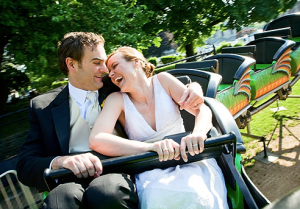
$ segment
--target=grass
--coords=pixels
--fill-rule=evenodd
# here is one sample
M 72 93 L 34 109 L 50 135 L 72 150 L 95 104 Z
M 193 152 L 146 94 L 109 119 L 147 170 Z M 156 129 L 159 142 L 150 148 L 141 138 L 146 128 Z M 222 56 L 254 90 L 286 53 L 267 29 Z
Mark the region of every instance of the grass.
M 297 98 L 289 98 L 286 100 L 279 100 L 277 105 L 277 102 L 275 102 L 269 106 L 258 113 L 251 117 L 250 128 L 252 135 L 263 136 L 265 137 L 270 136 L 266 139 L 272 139 L 274 140 L 279 137 L 277 133 L 271 134 L 273 133 L 277 123 L 281 121 L 285 124 L 285 122 L 289 121 L 289 124 L 285 125 L 288 127 L 293 127 L 300 124 L 299 117 L 300 110 L 299 106 L 300 100 Z M 243 139 L 247 150 L 247 153 L 242 155 L 245 167 L 254 164 L 252 160 L 253 154 L 248 153 L 248 151 L 252 149 L 255 154 L 263 150 L 261 148 L 257 148 L 263 143 L 255 139 L 249 137 L 243 136 Z M 300 95 L 300 82 L 297 82 L 292 88 L 292 95 Z M 271 111 L 271 108 L 276 108 L 278 104 L 280 108 L 282 106 L 288 110 L 284 110 L 275 112 Z M 239 130 L 243 133 L 247 133 L 247 128 Z M 269 96 L 272 97 L 273 95 Z

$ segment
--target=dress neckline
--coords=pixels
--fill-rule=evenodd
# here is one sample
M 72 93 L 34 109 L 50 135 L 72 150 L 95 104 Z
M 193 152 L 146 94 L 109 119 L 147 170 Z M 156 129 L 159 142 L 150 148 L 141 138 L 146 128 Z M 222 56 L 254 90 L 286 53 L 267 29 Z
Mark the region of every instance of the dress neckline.
M 127 93 L 126 95 L 128 98 L 131 104 L 134 108 L 134 111 L 136 111 L 140 117 L 141 117 L 145 124 L 147 124 L 147 125 L 152 131 L 156 133 L 158 131 L 157 122 L 157 106 L 156 95 L 155 91 L 156 87 L 154 80 L 154 77 L 158 78 L 155 76 L 157 75 L 153 76 L 151 81 L 153 86 L 154 96 L 154 106 L 155 122 L 155 128 L 156 130 L 153 129 L 145 119 L 144 117 L 138 110 Z

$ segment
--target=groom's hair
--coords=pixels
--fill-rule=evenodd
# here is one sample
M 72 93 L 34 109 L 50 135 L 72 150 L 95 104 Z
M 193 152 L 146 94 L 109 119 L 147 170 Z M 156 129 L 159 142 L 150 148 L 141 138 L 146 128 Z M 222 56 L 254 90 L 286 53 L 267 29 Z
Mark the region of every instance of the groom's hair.
M 65 33 L 63 40 L 58 42 L 58 57 L 59 67 L 62 72 L 66 75 L 68 75 L 69 70 L 68 69 L 65 61 L 67 57 L 69 57 L 77 61 L 78 61 L 80 67 L 82 58 L 84 55 L 84 51 L 86 47 L 90 47 L 92 51 L 96 48 L 98 44 L 102 44 L 103 47 L 105 42 L 105 41 L 101 34 L 100 35 L 90 32 L 71 32 L 66 34 Z

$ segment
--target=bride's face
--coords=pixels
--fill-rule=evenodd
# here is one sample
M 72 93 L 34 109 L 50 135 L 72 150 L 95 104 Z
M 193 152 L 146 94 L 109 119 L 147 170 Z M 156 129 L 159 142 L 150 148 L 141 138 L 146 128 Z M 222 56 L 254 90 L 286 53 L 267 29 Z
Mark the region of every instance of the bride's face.
M 123 92 L 128 92 L 132 84 L 134 83 L 133 80 L 136 76 L 135 69 L 135 62 L 134 60 L 130 61 L 126 61 L 123 57 L 123 54 L 120 52 L 115 53 L 117 54 L 112 55 L 109 59 L 107 63 L 107 66 L 109 70 L 109 76 L 114 84 L 118 86 Z

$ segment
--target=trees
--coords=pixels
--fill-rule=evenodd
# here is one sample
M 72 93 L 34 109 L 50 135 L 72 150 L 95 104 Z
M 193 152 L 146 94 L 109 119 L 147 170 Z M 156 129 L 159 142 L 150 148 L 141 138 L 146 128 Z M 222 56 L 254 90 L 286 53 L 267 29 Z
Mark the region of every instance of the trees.
M 173 40 L 172 42 L 173 37 L 174 36 L 170 33 L 163 31 L 162 31 L 158 33 L 158 35 L 161 39 L 160 46 L 159 48 L 154 46 L 154 45 L 148 48 L 147 52 L 144 52 L 144 53 L 147 57 L 148 53 L 147 55 L 148 52 L 151 56 L 155 56 L 159 57 L 163 55 L 162 53 L 167 50 L 171 50 L 174 49 L 174 52 L 178 46 Z
M 250 0 L 174 0 L 154 0 L 150 1 L 146 0 L 138 0 L 137 5 L 146 5 L 148 10 L 153 11 L 155 15 L 151 16 L 151 21 L 144 25 L 144 30 L 150 33 L 155 33 L 160 30 L 168 31 L 174 35 L 174 40 L 185 46 L 187 56 L 192 56 L 194 53 L 193 48 L 193 41 L 201 36 L 210 36 L 212 31 L 216 29 L 220 23 L 227 23 L 224 25 L 220 25 L 224 28 L 235 28 L 239 29 L 241 26 L 245 26 L 255 22 L 266 21 L 266 22 L 276 17 L 281 13 L 292 7 L 298 0 L 277 0 L 276 3 L 272 0 L 258 0 L 254 1 Z
M 106 40 L 105 47 L 108 53 L 115 47 L 119 45 L 129 45 L 143 49 L 148 47 L 153 43 L 158 44 L 157 39 L 155 35 L 151 35 L 142 30 L 143 24 L 148 22 L 152 11 L 145 11 L 145 6 L 135 6 L 135 0 L 125 0 L 121 1 L 107 0 L 98 1 L 96 0 L 59 0 L 55 1 L 51 0 L 1 0 L 0 5 L 0 62 L 4 63 L 4 51 L 8 58 L 10 63 L 25 65 L 25 71 L 31 81 L 36 79 L 43 80 L 45 86 L 50 87 L 53 81 L 63 76 L 58 69 L 57 64 L 57 53 L 56 49 L 57 43 L 62 38 L 65 33 L 73 31 L 89 31 L 102 34 Z M 1 63 L 0 72 L 6 71 Z M 48 89 L 44 87 L 44 92 Z

